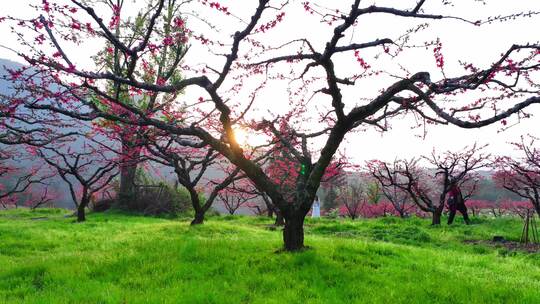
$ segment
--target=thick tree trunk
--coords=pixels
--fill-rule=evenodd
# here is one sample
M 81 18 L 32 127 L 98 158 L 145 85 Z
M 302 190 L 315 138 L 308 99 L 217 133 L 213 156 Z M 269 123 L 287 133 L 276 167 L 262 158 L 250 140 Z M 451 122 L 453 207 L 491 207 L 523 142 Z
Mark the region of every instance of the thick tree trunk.
M 201 211 L 197 212 L 196 211 L 194 219 L 191 221 L 191 225 L 196 225 L 203 224 L 205 215 L 205 213 Z
M 285 249 L 287 251 L 296 251 L 300 250 L 304 248 L 304 232 L 303 228 L 304 216 L 293 215 L 289 218 L 285 218 L 285 225 L 283 231 L 283 237 Z
M 277 226 L 283 226 L 285 225 L 285 221 L 283 215 L 280 213 L 282 212 L 276 211 L 276 217 L 274 225 Z
M 120 184 L 118 196 L 119 202 L 121 206 L 126 208 L 129 210 L 137 209 L 134 204 L 135 192 L 135 180 L 137 168 L 137 163 L 129 163 L 121 165 L 120 174 Z
M 432 214 L 432 225 L 440 225 L 441 223 L 442 210 L 435 210 Z
M 125 136 L 121 138 L 123 162 L 120 166 L 120 184 L 118 196 L 119 202 L 122 207 L 129 210 L 140 211 L 136 205 L 135 200 L 135 181 L 138 164 L 138 159 L 140 155 L 140 149 L 134 146 L 134 142 L 137 139 L 132 135 Z
M 126 164 L 121 167 L 120 172 L 120 188 L 118 192 L 118 199 L 120 200 L 120 204 L 129 208 L 133 207 L 133 199 L 135 195 L 135 175 L 137 171 L 137 164 Z
M 206 210 L 201 206 L 200 201 L 199 195 L 196 190 L 192 187 L 189 187 L 188 190 L 190 197 L 193 209 L 195 210 L 195 214 L 194 218 L 191 223 L 191 225 L 194 225 L 203 224 Z
M 84 222 L 86 220 L 85 213 L 85 208 L 80 206 L 77 209 L 77 222 Z
M 86 220 L 85 211 L 86 206 L 88 203 L 83 200 L 79 205 L 77 208 L 77 222 L 83 222 Z

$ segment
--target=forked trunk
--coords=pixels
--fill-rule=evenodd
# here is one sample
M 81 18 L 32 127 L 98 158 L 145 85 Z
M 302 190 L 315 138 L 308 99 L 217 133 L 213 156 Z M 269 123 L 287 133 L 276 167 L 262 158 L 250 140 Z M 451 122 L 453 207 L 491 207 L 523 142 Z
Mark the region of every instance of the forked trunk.
M 402 220 L 403 219 L 407 217 L 405 212 L 402 210 L 398 210 L 399 216 Z
M 194 219 L 191 221 L 191 225 L 196 225 L 203 224 L 204 220 L 204 212 L 200 211 L 198 212 L 196 212 L 195 215 Z
M 300 250 L 304 248 L 304 232 L 303 227 L 304 217 L 302 216 L 294 215 L 289 218 L 285 218 L 285 225 L 283 231 L 283 237 L 285 249 L 287 251 L 296 251 Z

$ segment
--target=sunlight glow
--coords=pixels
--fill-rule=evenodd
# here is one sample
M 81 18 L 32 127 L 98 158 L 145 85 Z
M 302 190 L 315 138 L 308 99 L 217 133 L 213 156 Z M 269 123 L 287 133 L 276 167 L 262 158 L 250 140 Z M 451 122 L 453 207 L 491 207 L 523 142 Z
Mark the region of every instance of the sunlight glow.
M 255 148 L 269 143 L 270 139 L 266 134 L 256 132 L 247 128 L 238 127 L 233 128 L 236 140 L 238 144 L 244 148 Z
M 245 146 L 249 144 L 248 139 L 249 139 L 249 135 L 247 131 L 245 129 L 241 128 L 238 128 L 234 130 L 234 132 L 236 140 L 240 146 Z

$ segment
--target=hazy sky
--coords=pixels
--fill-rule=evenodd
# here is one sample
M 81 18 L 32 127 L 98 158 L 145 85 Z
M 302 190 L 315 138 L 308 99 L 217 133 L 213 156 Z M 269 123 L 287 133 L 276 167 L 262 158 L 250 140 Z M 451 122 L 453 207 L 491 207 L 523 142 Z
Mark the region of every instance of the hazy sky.
M 392 160 L 396 157 L 411 157 L 430 153 L 434 146 L 440 151 L 455 150 L 474 143 L 489 144 L 491 153 L 515 155 L 508 142 L 517 140 L 519 136 L 527 133 L 540 136 L 538 120 L 540 116 L 540 106 L 536 105 L 528 111 L 536 116 L 500 132 L 501 123 L 475 130 L 466 130 L 453 126 L 430 126 L 425 137 L 422 129 L 410 129 L 413 124 L 412 117 L 393 121 L 391 130 L 383 134 L 370 130 L 349 135 L 342 147 L 357 162 L 372 159 Z M 419 42 L 440 37 L 443 45 L 448 77 L 460 75 L 458 60 L 476 62 L 481 67 L 485 68 L 514 43 L 538 42 L 539 17 L 517 19 L 515 22 L 477 27 L 457 21 L 440 21 L 430 22 L 430 28 L 418 35 Z M 534 0 L 507 1 L 501 0 L 486 1 L 489 5 L 483 6 L 476 1 L 456 0 L 453 6 L 441 6 L 441 0 L 426 0 L 425 13 L 439 13 L 455 15 L 473 20 L 482 19 L 489 15 L 507 15 L 514 12 L 534 10 L 540 11 L 540 1 Z M 308 37 L 320 51 L 325 42 L 330 37 L 332 28 L 318 22 L 317 18 L 306 14 L 301 6 L 293 2 L 292 9 L 286 12 L 285 20 L 270 32 L 267 39 L 276 46 L 295 38 Z M 361 19 L 354 32 L 348 32 L 346 39 L 355 42 L 364 42 L 379 38 L 397 38 L 408 28 L 427 21 L 412 20 L 378 15 Z M 270 110 L 279 113 L 287 108 L 287 93 L 277 84 L 264 91 L 257 103 L 261 113 Z M 353 89 L 344 89 L 345 100 L 350 104 L 357 103 L 356 97 L 373 98 L 378 90 L 392 84 L 384 77 L 370 80 Z M 409 56 L 408 67 L 412 72 L 425 71 L 432 72 L 432 80 L 440 80 L 433 58 L 425 58 L 426 52 L 411 51 L 403 56 Z M 4 6 L 0 15 L 35 16 L 35 11 L 29 8 L 29 4 L 40 4 L 41 0 L 19 0 Z M 247 19 L 257 1 L 232 1 L 219 1 L 237 15 Z M 185 61 L 219 65 L 221 59 L 216 59 L 195 44 Z M 236 24 L 213 16 L 209 20 L 221 28 L 220 39 L 226 41 L 230 34 L 241 28 L 241 23 Z M 365 52 L 368 63 L 383 65 L 374 67 L 398 73 L 400 69 L 393 60 L 370 60 L 375 53 Z M 338 73 L 345 75 L 354 73 L 358 66 L 349 58 L 337 58 Z M 0 32 L 3 38 L 1 44 L 16 48 L 17 43 L 6 24 L 0 24 Z M 399 3 L 401 8 L 412 8 L 416 2 L 410 1 L 362 1 L 362 7 L 374 2 L 380 5 Z M 88 58 L 89 53 L 96 50 L 96 44 L 83 47 L 71 47 L 71 51 L 79 55 L 81 59 Z M 207 31 L 206 25 L 193 19 L 189 24 L 196 30 Z M 0 49 L 0 57 L 20 61 L 5 49 Z M 197 98 L 202 92 L 195 90 L 188 90 L 183 98 Z M 310 1 L 322 5 L 331 4 L 336 1 Z M 346 9 L 352 1 L 340 0 Z M 297 49 L 285 49 L 280 53 L 287 54 Z M 135 1 L 138 5 L 144 1 Z

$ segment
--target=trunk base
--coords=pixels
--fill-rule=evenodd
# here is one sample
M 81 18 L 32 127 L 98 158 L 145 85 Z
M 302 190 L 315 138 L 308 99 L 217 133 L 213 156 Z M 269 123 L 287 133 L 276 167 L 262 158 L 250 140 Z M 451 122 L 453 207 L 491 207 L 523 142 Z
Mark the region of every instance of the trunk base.
M 441 223 L 441 218 L 442 214 L 440 213 L 433 213 L 432 222 L 431 226 L 432 224 L 433 226 L 437 225 L 440 225 Z
M 204 220 L 204 214 L 202 215 L 196 215 L 194 219 L 191 221 L 190 225 L 198 225 L 203 224 Z
M 284 250 L 289 252 L 293 252 L 298 251 L 305 249 L 304 244 L 303 218 L 293 218 L 291 219 L 285 220 L 285 225 L 283 230 Z
M 78 209 L 77 212 L 77 222 L 84 222 L 86 220 L 85 211 L 83 207 L 82 209 Z

